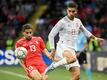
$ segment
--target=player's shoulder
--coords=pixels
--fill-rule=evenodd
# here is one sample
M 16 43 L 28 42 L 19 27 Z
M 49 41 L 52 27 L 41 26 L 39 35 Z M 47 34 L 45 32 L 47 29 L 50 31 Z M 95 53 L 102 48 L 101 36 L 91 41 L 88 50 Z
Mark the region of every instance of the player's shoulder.
M 75 17 L 75 21 L 77 22 L 81 22 L 81 20 L 79 18 Z
M 38 40 L 42 40 L 42 37 L 39 36 L 35 36 L 31 38 L 34 38 L 32 39 Z
M 65 16 L 59 20 L 59 22 L 64 23 L 69 22 L 70 21 L 67 16 Z M 80 22 L 81 20 L 79 18 L 75 17 L 74 20 Z
M 22 42 L 26 39 L 23 38 L 21 38 L 17 40 L 18 43 Z
M 25 41 L 25 39 L 23 38 L 21 38 L 17 40 L 15 44 L 17 46 L 18 45 L 22 45 Z
M 63 17 L 57 22 L 60 23 L 64 23 L 66 20 L 65 21 L 66 17 L 67 16 Z

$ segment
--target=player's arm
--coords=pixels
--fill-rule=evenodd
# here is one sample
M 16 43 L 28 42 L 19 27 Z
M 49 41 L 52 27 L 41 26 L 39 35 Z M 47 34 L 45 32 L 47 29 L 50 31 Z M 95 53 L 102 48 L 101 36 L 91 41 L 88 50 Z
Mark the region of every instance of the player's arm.
M 55 47 L 54 43 L 55 45 L 54 38 L 58 33 L 61 29 L 63 29 L 64 24 L 63 23 L 59 21 L 52 29 L 51 32 L 50 32 L 48 37 L 51 50 L 51 56 L 55 57 L 54 56 L 56 51 L 55 52 Z
M 46 48 L 45 44 L 42 38 L 40 36 L 39 38 L 40 42 L 40 46 L 43 53 L 50 59 L 56 61 L 53 59 L 55 58 L 51 56 L 51 52 L 50 54 Z
M 80 22 L 80 28 L 89 39 L 92 35 L 93 34 L 89 32 L 83 25 L 81 21 Z M 93 37 L 94 37 L 94 36 L 93 35 Z
M 51 55 L 50 54 L 46 48 L 45 44 L 42 38 L 40 37 L 39 36 L 40 47 L 42 52 L 50 59 L 52 59 Z
M 100 42 L 104 41 L 104 39 L 100 38 L 99 38 L 95 36 L 91 33 L 84 27 L 82 23 L 80 23 L 80 27 L 81 29 L 89 39 L 94 39 L 99 41 Z
M 58 59 L 57 58 L 52 56 L 51 53 L 50 54 L 46 48 L 43 50 L 43 53 L 50 59 L 56 62 L 60 60 Z
M 49 59 L 53 60 L 52 56 L 50 54 L 46 48 L 43 50 L 42 51 Z

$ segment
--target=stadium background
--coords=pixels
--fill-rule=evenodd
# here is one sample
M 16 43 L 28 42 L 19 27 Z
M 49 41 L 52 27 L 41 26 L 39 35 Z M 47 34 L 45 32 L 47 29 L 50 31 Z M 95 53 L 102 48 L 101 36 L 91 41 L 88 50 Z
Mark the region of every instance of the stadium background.
M 18 63 L 18 61 L 14 55 L 14 45 L 17 39 L 19 39 L 21 36 L 21 29 L 23 24 L 28 23 L 32 24 L 33 25 L 34 35 L 41 36 L 44 40 L 46 44 L 48 49 L 49 49 L 47 38 L 48 35 L 50 31 L 57 21 L 66 14 L 64 5 L 67 4 L 68 0 L 0 0 L 0 80 L 27 80 L 26 78 L 23 70 Z M 83 22 L 85 27 L 96 36 L 99 37 L 101 37 L 107 40 L 107 2 L 106 0 L 72 0 L 76 2 L 77 2 L 78 6 L 78 13 L 79 17 L 82 21 Z M 92 73 L 94 79 L 92 80 L 107 80 L 107 43 L 105 42 L 102 46 L 98 45 L 97 46 L 93 45 L 91 45 L 91 47 L 90 51 L 88 55 L 88 61 L 90 62 L 90 66 L 93 72 Z M 49 74 L 49 80 L 69 80 L 69 77 L 70 75 L 65 69 L 61 68 L 56 69 L 56 70 Z M 48 63 L 48 65 L 53 61 L 51 61 L 43 55 L 43 57 L 47 65 Z M 88 80 L 86 78 L 85 71 L 83 71 L 84 80 Z M 57 40 L 57 36 L 55 40 L 56 42 Z

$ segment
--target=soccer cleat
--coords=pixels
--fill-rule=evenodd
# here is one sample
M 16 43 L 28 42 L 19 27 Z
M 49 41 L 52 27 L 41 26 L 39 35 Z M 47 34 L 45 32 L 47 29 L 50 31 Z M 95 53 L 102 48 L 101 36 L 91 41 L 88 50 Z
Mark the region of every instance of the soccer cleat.
M 53 65 L 54 63 L 54 62 L 50 65 L 49 65 L 45 71 L 45 75 L 49 73 L 50 72 L 51 72 L 55 69 Z

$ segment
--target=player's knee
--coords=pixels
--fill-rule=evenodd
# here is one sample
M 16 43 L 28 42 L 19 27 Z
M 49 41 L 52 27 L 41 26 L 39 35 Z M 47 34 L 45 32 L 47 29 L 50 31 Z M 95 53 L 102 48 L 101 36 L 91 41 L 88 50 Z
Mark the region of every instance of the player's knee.
M 42 80 L 42 78 L 40 77 L 35 77 L 32 79 L 37 80 Z
M 42 80 L 42 78 L 43 77 L 39 76 L 32 75 L 33 80 Z
M 45 78 L 45 80 L 48 80 L 48 75 L 46 75 Z
M 42 80 L 42 78 L 38 79 L 36 80 Z
M 79 80 L 80 79 L 80 75 L 79 74 L 75 74 L 77 75 L 74 75 L 72 80 Z
M 68 64 L 72 63 L 76 61 L 76 58 L 70 57 L 68 57 L 67 60 Z
M 36 79 L 38 80 L 42 80 L 42 78 L 40 77 L 38 78 Z
M 74 80 L 79 80 L 80 79 L 80 75 L 78 75 L 80 74 L 76 75 L 76 79 Z

